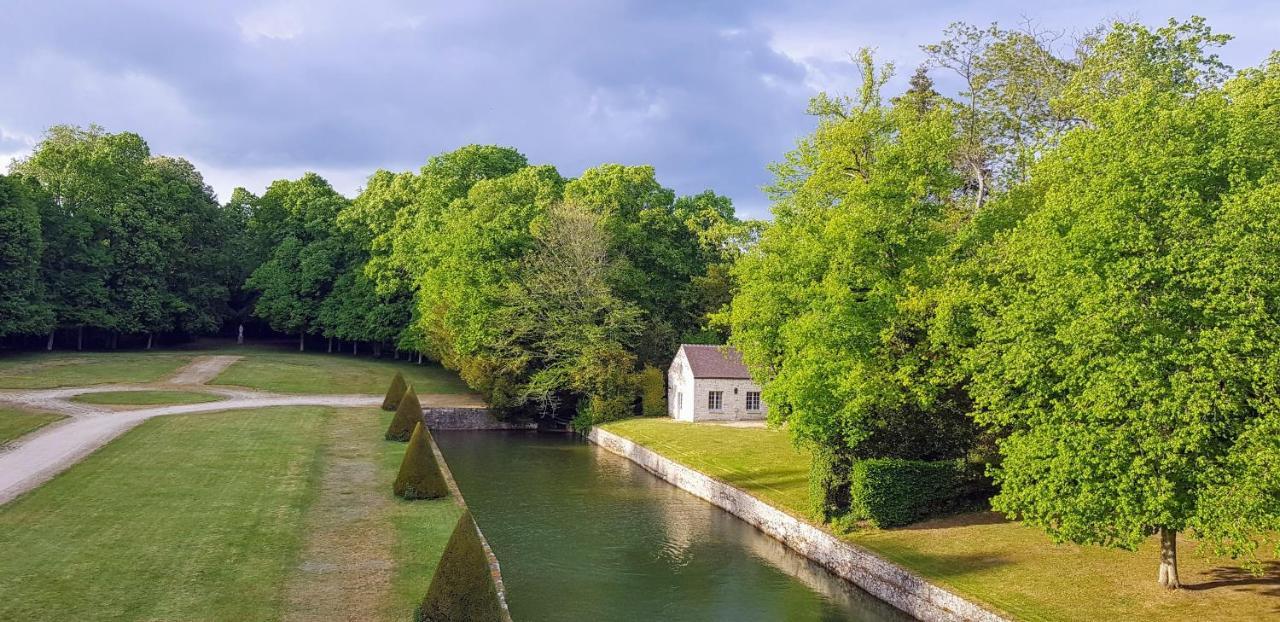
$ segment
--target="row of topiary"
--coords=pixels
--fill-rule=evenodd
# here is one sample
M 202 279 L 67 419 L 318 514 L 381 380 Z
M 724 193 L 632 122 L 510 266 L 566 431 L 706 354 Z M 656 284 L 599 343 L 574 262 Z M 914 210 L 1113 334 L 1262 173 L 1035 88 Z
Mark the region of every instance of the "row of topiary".
M 460 622 L 503 619 L 502 610 L 488 560 L 477 526 L 468 509 L 459 518 L 436 569 L 425 596 L 414 612 L 415 622 Z M 402 375 L 397 372 L 381 407 L 395 414 L 385 434 L 387 441 L 409 442 L 393 487 L 394 494 L 406 500 L 435 499 L 448 496 L 449 488 L 436 456 L 430 432 L 422 421 L 422 407 L 414 389 L 406 384 Z
M 929 517 L 973 509 L 983 506 L 993 491 L 991 480 L 983 475 L 982 467 L 962 460 L 928 461 L 887 458 L 861 460 L 855 463 L 849 474 L 849 513 L 846 519 L 867 521 L 879 527 L 890 527 L 906 525 Z

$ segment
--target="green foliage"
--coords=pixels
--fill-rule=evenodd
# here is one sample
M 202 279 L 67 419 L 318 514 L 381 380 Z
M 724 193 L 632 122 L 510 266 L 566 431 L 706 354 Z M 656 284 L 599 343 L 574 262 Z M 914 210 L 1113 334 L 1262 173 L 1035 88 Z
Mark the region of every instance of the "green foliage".
M 655 417 L 664 416 L 667 410 L 666 398 L 665 377 L 661 369 L 647 364 L 641 371 L 639 380 L 641 395 L 642 412 L 644 416 Z
M 392 380 L 388 388 L 381 407 L 384 411 L 396 411 L 399 404 L 406 392 L 407 387 L 402 373 L 397 371 Z
M 960 460 L 938 461 L 925 461 L 890 458 L 860 460 L 853 465 L 849 475 L 850 512 L 853 517 L 867 520 L 881 528 L 905 525 L 939 514 L 971 509 L 982 502 L 990 493 L 990 483 L 982 478 L 978 469 Z
M 819 445 L 813 448 L 808 477 L 809 514 L 822 521 L 830 521 L 847 514 L 850 508 L 850 473 L 854 462 L 848 452 L 837 446 Z
M 423 411 L 413 386 L 410 386 L 396 408 L 395 414 L 385 434 L 385 440 L 401 442 L 408 441 L 415 427 L 422 419 Z
M 414 424 L 413 431 L 392 489 L 396 495 L 408 500 L 441 498 L 449 494 L 448 487 L 431 445 L 430 433 L 420 420 Z
M 502 620 L 502 609 L 478 529 L 469 511 L 465 511 L 461 516 L 440 560 L 423 601 L 415 611 L 414 622 L 453 622 L 464 621 L 486 622 Z
M 0 175 L 0 335 L 42 333 L 47 331 L 53 323 L 52 311 L 45 300 L 44 284 L 40 277 L 40 260 L 43 250 L 43 243 L 40 220 L 43 202 L 47 204 L 50 200 L 39 192 L 38 186 L 19 178 Z

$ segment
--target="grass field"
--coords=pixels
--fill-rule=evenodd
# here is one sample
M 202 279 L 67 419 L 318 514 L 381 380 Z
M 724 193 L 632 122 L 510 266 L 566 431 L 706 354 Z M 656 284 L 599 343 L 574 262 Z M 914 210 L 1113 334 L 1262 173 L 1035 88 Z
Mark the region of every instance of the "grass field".
M 311 582 L 314 570 L 300 563 L 301 551 L 368 548 L 362 529 L 340 542 L 315 541 L 314 525 L 335 523 L 319 512 L 326 499 L 342 508 L 342 495 L 371 493 L 386 506 L 369 519 L 386 527 L 382 567 L 390 566 L 390 580 L 375 592 L 381 619 L 406 619 L 422 595 L 458 512 L 452 501 L 403 503 L 392 498 L 389 482 L 404 445 L 381 441 L 386 415 L 374 410 L 349 411 L 302 407 L 164 417 L 148 421 L 44 485 L 0 509 L 0 619 L 9 620 L 254 620 L 309 619 L 290 609 L 290 587 Z M 330 486 L 335 470 L 374 473 L 354 491 L 348 486 Z M 363 449 L 358 452 L 334 445 L 336 439 L 350 438 Z M 341 619 L 339 610 L 323 613 Z
M 184 352 L 113 352 L 75 353 L 54 352 L 50 353 L 25 353 L 0 357 L 0 389 L 34 389 L 122 383 L 146 383 L 158 381 L 170 375 L 193 358 L 192 354 Z
M 973 513 L 896 529 L 859 531 L 845 537 L 974 600 L 1024 620 L 1158 620 L 1162 622 L 1213 620 L 1255 620 L 1280 618 L 1280 565 L 1272 565 L 1268 576 L 1256 580 L 1224 560 L 1207 560 L 1194 554 L 1194 543 L 1184 541 L 1180 549 L 1180 576 L 1186 589 L 1168 593 L 1156 584 L 1157 552 L 1154 540 L 1137 553 L 1052 543 L 1040 530 L 1005 521 L 993 513 Z M 685 423 L 663 418 L 643 418 L 605 424 L 604 428 L 633 440 L 679 462 L 744 489 L 799 517 L 806 513 L 808 457 L 794 449 L 784 431 Z
M 239 354 L 245 357 L 218 376 L 211 384 L 238 386 L 282 393 L 343 394 L 380 394 L 385 392 L 394 374 L 399 370 L 419 393 L 467 393 L 469 389 L 454 373 L 434 365 L 415 365 L 407 362 L 337 354 L 285 352 L 262 348 L 229 348 L 216 351 L 220 354 Z
M 222 396 L 201 392 L 174 390 L 143 390 L 141 391 L 112 391 L 82 394 L 74 397 L 73 401 L 89 404 L 102 405 L 165 405 L 203 403 L 223 400 Z
M 6 407 L 0 407 L 0 446 L 5 444 L 62 418 L 60 415 L 34 412 Z

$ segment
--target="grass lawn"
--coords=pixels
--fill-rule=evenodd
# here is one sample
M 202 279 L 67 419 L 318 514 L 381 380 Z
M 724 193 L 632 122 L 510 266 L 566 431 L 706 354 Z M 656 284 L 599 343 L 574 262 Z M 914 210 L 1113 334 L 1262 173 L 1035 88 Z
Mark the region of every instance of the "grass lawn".
M 222 396 L 208 393 L 176 390 L 143 390 L 141 391 L 114 391 L 82 394 L 74 397 L 73 401 L 89 404 L 102 405 L 165 405 L 202 403 L 223 400 Z
M 193 358 L 193 354 L 172 352 L 104 352 L 84 353 L 53 352 L 49 353 L 24 353 L 0 357 L 0 389 L 35 389 L 121 383 L 145 383 L 158 381 L 170 375 Z
M 1180 577 L 1186 589 L 1168 593 L 1156 584 L 1157 548 L 1155 540 L 1136 553 L 1070 545 L 1054 545 L 1040 530 L 1007 521 L 992 513 L 972 513 L 896 529 L 859 531 L 845 537 L 966 596 L 1022 620 L 1158 620 L 1162 621 L 1253 620 L 1280 617 L 1280 564 L 1271 566 L 1269 575 L 1258 580 L 1232 566 L 1228 560 L 1207 560 L 1195 555 L 1193 542 L 1184 541 L 1180 549 Z M 663 418 L 643 418 L 606 424 L 603 429 L 625 436 L 672 459 L 737 486 L 799 517 L 806 513 L 808 457 L 794 449 L 784 431 L 686 423 Z
M 396 371 L 403 373 L 407 382 L 413 385 L 419 394 L 434 393 L 466 394 L 470 390 L 454 373 L 436 365 L 415 365 L 407 362 L 337 354 L 285 352 L 264 348 L 227 348 L 216 352 L 220 354 L 239 354 L 245 357 L 222 373 L 210 384 L 239 386 L 281 393 L 336 394 L 384 394 Z
M 0 445 L 3 445 L 50 423 L 62 419 L 61 415 L 34 412 L 6 407 L 0 407 Z
M 382 619 L 406 619 L 420 598 L 457 515 L 452 502 L 402 504 L 391 499 L 390 472 L 403 445 L 382 442 L 385 415 L 366 410 L 353 420 L 347 411 L 308 406 L 163 417 L 146 422 L 41 487 L 0 508 L 0 620 L 262 620 L 299 619 L 289 607 L 288 587 L 311 570 L 299 562 L 302 549 L 309 548 L 320 500 L 357 491 L 323 486 L 334 468 L 370 471 L 389 509 L 373 521 L 387 526 L 386 552 L 392 575 L 378 591 L 377 611 L 391 612 Z M 339 421 L 367 440 L 367 456 L 332 446 L 347 431 Z M 360 532 L 353 539 L 330 545 L 352 548 L 364 546 Z

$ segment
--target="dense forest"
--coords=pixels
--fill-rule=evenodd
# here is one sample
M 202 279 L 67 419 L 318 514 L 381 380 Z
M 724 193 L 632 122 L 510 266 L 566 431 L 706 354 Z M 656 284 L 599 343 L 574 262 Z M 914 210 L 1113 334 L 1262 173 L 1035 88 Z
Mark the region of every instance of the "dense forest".
M 602 165 L 569 179 L 507 147 L 469 146 L 433 157 L 417 172 L 376 171 L 352 200 L 314 174 L 275 182 L 260 197 L 239 189 L 221 206 L 188 161 L 151 154 L 140 136 L 58 126 L 0 184 L 0 337 L 43 340 L 46 347 L 83 347 L 87 335 L 111 347 L 120 336 L 206 334 L 251 315 L 305 347 L 324 342 L 428 357 L 453 369 L 506 415 L 574 417 L 579 427 L 637 413 L 679 342 L 732 343 L 764 387 L 771 418 L 814 453 L 814 511 L 826 521 L 857 514 L 848 476 L 862 461 L 951 462 L 991 477 L 993 508 L 1046 530 L 1054 539 L 1132 549 L 1158 532 L 1164 544 L 1160 581 L 1176 587 L 1176 533 L 1191 532 L 1212 551 L 1255 561 L 1280 524 L 1280 57 L 1234 72 L 1213 51 L 1228 40 L 1195 18 L 1157 28 L 1117 21 L 1070 42 L 1043 30 L 952 25 L 901 94 L 885 95 L 894 68 L 865 51 L 855 58 L 863 80 L 852 96 L 818 94 L 809 105 L 817 127 L 774 166 L 772 222 L 740 222 L 728 199 L 710 192 L 680 198 L 644 166 Z M 937 92 L 930 72 L 962 84 L 953 96 Z

